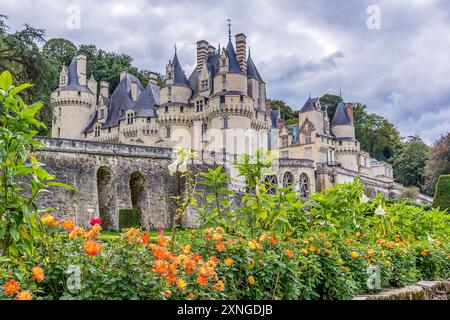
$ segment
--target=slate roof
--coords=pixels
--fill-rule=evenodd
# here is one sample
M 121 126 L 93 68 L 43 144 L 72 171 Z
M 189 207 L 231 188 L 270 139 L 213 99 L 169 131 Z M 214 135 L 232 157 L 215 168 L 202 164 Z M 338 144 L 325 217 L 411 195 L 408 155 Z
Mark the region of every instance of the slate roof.
M 189 85 L 189 83 L 183 70 L 178 59 L 176 52 L 175 53 L 174 57 L 172 61 L 172 65 L 174 70 L 174 84 L 183 85 Z
M 305 102 L 304 106 L 300 109 L 299 113 L 309 112 L 310 111 L 317 110 L 316 107 L 316 103 L 318 102 L 319 98 L 313 98 L 309 97 L 307 101 Z
M 230 72 L 234 72 L 241 73 L 241 71 L 239 63 L 235 52 L 234 47 L 231 41 L 232 40 L 230 40 L 227 45 L 226 50 L 228 56 L 229 62 L 229 67 L 228 71 Z
M 77 61 L 76 56 L 74 56 L 68 68 L 68 84 L 65 86 L 60 87 L 55 90 L 58 91 L 78 91 L 85 92 L 93 94 L 91 90 L 85 85 L 80 85 L 78 80 L 77 71 Z
M 349 116 L 348 116 L 343 100 L 341 99 L 336 110 L 331 123 L 331 126 L 342 125 L 353 125 L 353 123 Z
M 247 74 L 248 78 L 250 78 L 252 77 L 259 81 L 261 81 L 263 82 L 262 78 L 253 61 L 249 52 L 248 58 L 247 61 Z

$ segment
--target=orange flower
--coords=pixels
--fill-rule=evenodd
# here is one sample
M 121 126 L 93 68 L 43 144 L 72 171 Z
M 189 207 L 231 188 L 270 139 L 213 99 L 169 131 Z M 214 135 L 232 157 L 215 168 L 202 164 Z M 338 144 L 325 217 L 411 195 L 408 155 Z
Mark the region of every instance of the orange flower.
M 37 266 L 33 268 L 32 269 L 32 277 L 36 282 L 40 282 L 44 281 L 44 274 L 42 269 L 38 266 Z
M 267 233 L 265 232 L 263 232 L 260 236 L 258 240 L 259 242 L 263 242 L 267 237 Z
M 310 252 L 314 252 L 318 250 L 317 249 L 315 246 L 310 246 L 309 249 Z
M 191 249 L 191 245 L 189 244 L 187 244 L 187 245 L 183 247 L 182 245 L 181 250 L 184 254 L 186 254 L 190 253 Z
M 219 261 L 217 257 L 213 256 L 212 256 L 207 260 L 213 262 L 213 265 L 216 266 L 218 265 Z
M 168 257 L 168 253 L 163 247 L 159 246 L 155 246 L 155 247 L 152 252 L 156 259 L 164 259 Z
M 167 261 L 161 260 L 156 260 L 154 263 L 153 270 L 157 273 L 162 275 L 168 272 L 168 270 L 169 266 Z
M 361 232 L 357 231 L 359 232 L 356 232 L 355 236 L 358 237 L 362 236 L 361 235 Z
M 222 236 L 222 235 L 215 233 L 213 235 L 213 240 L 216 241 L 221 241 L 223 237 Z
M 222 280 L 218 280 L 218 282 L 212 287 L 216 290 L 219 291 L 223 291 L 225 288 L 225 286 Z
M 165 297 L 168 299 L 171 297 L 172 293 L 170 290 L 165 290 L 164 293 Z
M 353 239 L 347 239 L 346 242 L 349 246 L 352 242 L 353 244 Z
M 196 280 L 197 283 L 201 286 L 203 286 L 207 284 L 207 277 L 204 275 L 199 275 Z
M 428 250 L 427 249 L 423 249 L 421 252 L 422 255 L 425 256 L 428 254 Z
M 192 255 L 192 259 L 197 263 L 201 260 L 201 255 L 197 253 L 196 253 Z
M 161 234 L 157 236 L 157 241 L 159 246 L 164 247 L 166 247 L 169 242 L 170 242 L 170 238 L 162 235 Z
M 251 274 L 248 278 L 248 283 L 251 285 L 253 285 L 255 282 L 254 278 Z
M 227 249 L 226 245 L 222 242 L 217 242 L 216 245 L 216 250 L 219 251 L 226 251 Z
M 391 248 L 394 246 L 394 243 L 390 241 L 388 242 L 386 242 L 386 247 Z
M 185 290 L 186 286 L 187 286 L 185 281 L 182 279 L 178 279 L 176 282 L 177 287 L 181 290 Z
M 302 252 L 301 250 L 302 254 L 307 255 L 308 254 L 308 250 L 306 249 L 302 249 Z
M 148 233 L 142 233 L 141 236 L 142 243 L 145 245 L 147 245 L 150 240 L 150 237 Z
M 79 226 L 75 226 L 71 233 L 69 234 L 69 238 L 77 238 L 79 236 L 84 234 L 85 232 L 83 228 Z
M 30 293 L 26 291 L 21 291 L 23 292 L 18 293 L 15 299 L 16 300 L 32 300 L 32 297 Z
M 260 246 L 260 244 L 254 240 L 250 240 L 252 241 L 248 241 L 248 243 L 247 243 L 249 248 L 252 250 L 258 249 Z
M 51 214 L 46 214 L 42 216 L 41 221 L 44 225 L 50 226 L 54 226 L 58 225 L 58 223 Z
M 293 250 L 287 249 L 285 251 L 284 249 L 284 254 L 290 258 L 292 258 L 294 254 Z
M 233 264 L 233 259 L 230 257 L 226 258 L 224 260 L 225 265 L 230 266 Z
M 73 220 L 65 220 L 63 224 L 63 229 L 69 232 L 72 232 L 75 226 L 75 224 Z
M 323 252 L 327 252 L 325 253 L 330 254 L 330 250 L 327 248 L 322 249 L 325 251 Z
M 359 253 L 355 251 L 352 251 L 350 255 L 351 258 L 354 259 L 358 258 L 359 257 Z
M 89 240 L 87 241 L 86 241 L 83 247 L 84 252 L 89 255 L 91 256 L 95 256 L 96 255 L 100 252 L 101 248 L 101 245 L 95 241 Z
M 326 242 L 325 243 L 325 244 L 327 247 L 331 247 L 332 245 L 332 243 L 328 241 Z
M 168 273 L 170 274 L 168 274 L 165 276 L 168 282 L 171 283 L 175 283 L 177 278 L 176 277 L 175 275 Z
M 319 236 L 320 238 L 324 238 L 326 234 L 324 233 L 326 232 L 319 232 Z
M 276 236 L 271 236 L 270 235 L 269 240 L 272 244 L 275 244 L 277 241 L 275 237 Z
M 400 249 L 403 253 L 407 253 L 407 249 L 405 248 L 400 248 Z
M 170 273 L 175 274 L 173 275 L 177 274 L 177 268 L 176 264 L 171 264 L 170 263 L 169 268 Z
M 369 249 L 367 252 L 367 257 L 370 258 L 375 254 L 375 250 L 373 249 Z
M 20 291 L 20 284 L 17 282 L 13 280 L 9 280 L 11 281 L 5 283 L 2 289 L 5 293 L 6 294 L 12 297 L 15 294 Z

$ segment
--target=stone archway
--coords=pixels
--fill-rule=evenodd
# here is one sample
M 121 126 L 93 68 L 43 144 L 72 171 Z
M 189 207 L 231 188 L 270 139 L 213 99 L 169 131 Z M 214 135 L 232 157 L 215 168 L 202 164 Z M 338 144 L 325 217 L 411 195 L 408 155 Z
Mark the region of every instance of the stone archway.
M 292 173 L 290 172 L 285 172 L 283 176 L 283 188 L 290 187 L 288 186 L 293 186 L 294 182 L 294 177 Z
M 111 170 L 107 167 L 103 166 L 98 169 L 97 174 L 97 185 L 98 205 L 99 215 L 102 220 L 102 228 L 105 230 L 110 230 L 113 224 L 113 215 L 115 211 L 114 204 L 114 190 L 112 190 L 112 175 Z
M 143 209 L 145 209 L 145 199 L 144 184 L 145 180 L 143 174 L 139 172 L 135 171 L 130 176 L 130 182 L 129 180 L 132 209 L 136 209 L 139 210 L 139 214 L 142 221 L 142 217 Z
M 272 195 L 276 194 L 277 181 L 277 177 L 274 175 L 269 175 L 271 176 L 266 176 L 265 180 L 266 184 L 267 192 L 268 194 L 272 194 Z
M 306 197 L 309 195 L 310 191 L 310 185 L 309 178 L 305 173 L 301 173 L 299 181 L 300 190 L 300 194 L 302 197 Z

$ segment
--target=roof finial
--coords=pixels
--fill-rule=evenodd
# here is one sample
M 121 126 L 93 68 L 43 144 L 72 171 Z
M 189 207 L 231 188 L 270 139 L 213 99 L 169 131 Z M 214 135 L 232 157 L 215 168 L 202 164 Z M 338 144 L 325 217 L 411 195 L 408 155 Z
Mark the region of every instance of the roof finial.
M 309 99 L 311 99 L 311 90 L 309 93 Z
M 228 30 L 229 40 L 231 43 L 231 20 L 229 19 L 227 19 L 228 23 Z
M 342 100 L 342 94 L 341 85 L 339 85 L 339 95 Z
M 249 45 L 249 51 L 248 55 L 250 58 L 251 54 L 251 47 Z
M 176 44 L 175 42 L 174 48 L 175 56 L 177 53 L 177 49 Z

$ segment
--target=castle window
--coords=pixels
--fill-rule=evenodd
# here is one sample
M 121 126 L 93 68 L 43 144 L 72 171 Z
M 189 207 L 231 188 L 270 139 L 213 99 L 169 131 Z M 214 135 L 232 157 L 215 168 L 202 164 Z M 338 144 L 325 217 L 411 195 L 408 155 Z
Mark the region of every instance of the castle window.
M 87 133 L 84 133 L 84 138 L 87 138 Z
M 170 127 L 166 127 L 166 138 L 170 138 L 171 134 L 171 128 Z
M 309 195 L 309 180 L 308 176 L 304 173 L 303 172 L 300 176 L 299 182 L 300 186 L 300 195 L 303 197 L 305 197 Z
M 202 135 L 206 134 L 208 128 L 207 123 L 202 123 L 202 128 L 201 126 L 202 134 Z
M 202 92 L 203 90 L 207 90 L 208 88 L 208 80 L 202 80 L 201 83 L 201 88 Z
M 58 109 L 58 115 L 61 116 L 62 111 L 61 107 L 59 108 Z
M 81 96 L 81 91 L 78 91 L 77 95 L 78 93 L 78 96 Z
M 289 137 L 287 136 L 283 136 L 282 139 L 282 148 L 284 148 L 288 147 L 289 143 Z
M 59 126 L 57 129 L 57 137 L 60 138 L 61 134 L 61 130 Z
M 223 119 L 223 128 L 226 129 L 228 128 L 228 119 L 229 118 L 225 117 Z
M 342 141 L 339 141 L 339 145 L 342 146 Z
M 94 136 L 96 137 L 100 136 L 100 126 L 98 125 L 96 125 L 94 129 Z
M 100 112 L 100 119 L 103 119 L 104 117 L 104 109 L 101 109 Z
M 225 96 L 220 96 L 220 103 L 223 104 L 225 103 Z
M 57 95 L 58 96 L 60 96 L 60 92 L 58 90 Z
M 225 85 L 226 81 L 226 74 L 223 74 L 222 77 L 222 84 Z
M 127 124 L 133 124 L 134 120 L 134 112 L 131 112 L 127 114 Z
M 267 114 L 264 114 L 264 121 L 267 121 Z
M 242 94 L 240 97 L 240 102 L 243 102 L 244 100 Z
M 200 100 L 196 101 L 196 112 L 202 112 L 203 110 L 203 100 Z
M 182 106 L 180 106 L 180 113 L 183 113 L 184 111 L 184 107 Z
M 111 133 L 111 127 L 108 128 L 108 133 Z
M 168 72 L 168 77 L 167 75 L 168 80 L 171 80 L 172 78 L 172 73 L 170 72 Z
M 147 119 L 147 123 L 150 123 L 151 122 L 151 118 L 149 117 L 145 118 Z
M 165 106 L 165 113 L 168 113 L 169 111 L 169 110 L 168 106 Z
M 312 142 L 311 132 L 307 132 L 305 136 L 305 144 L 311 144 Z

